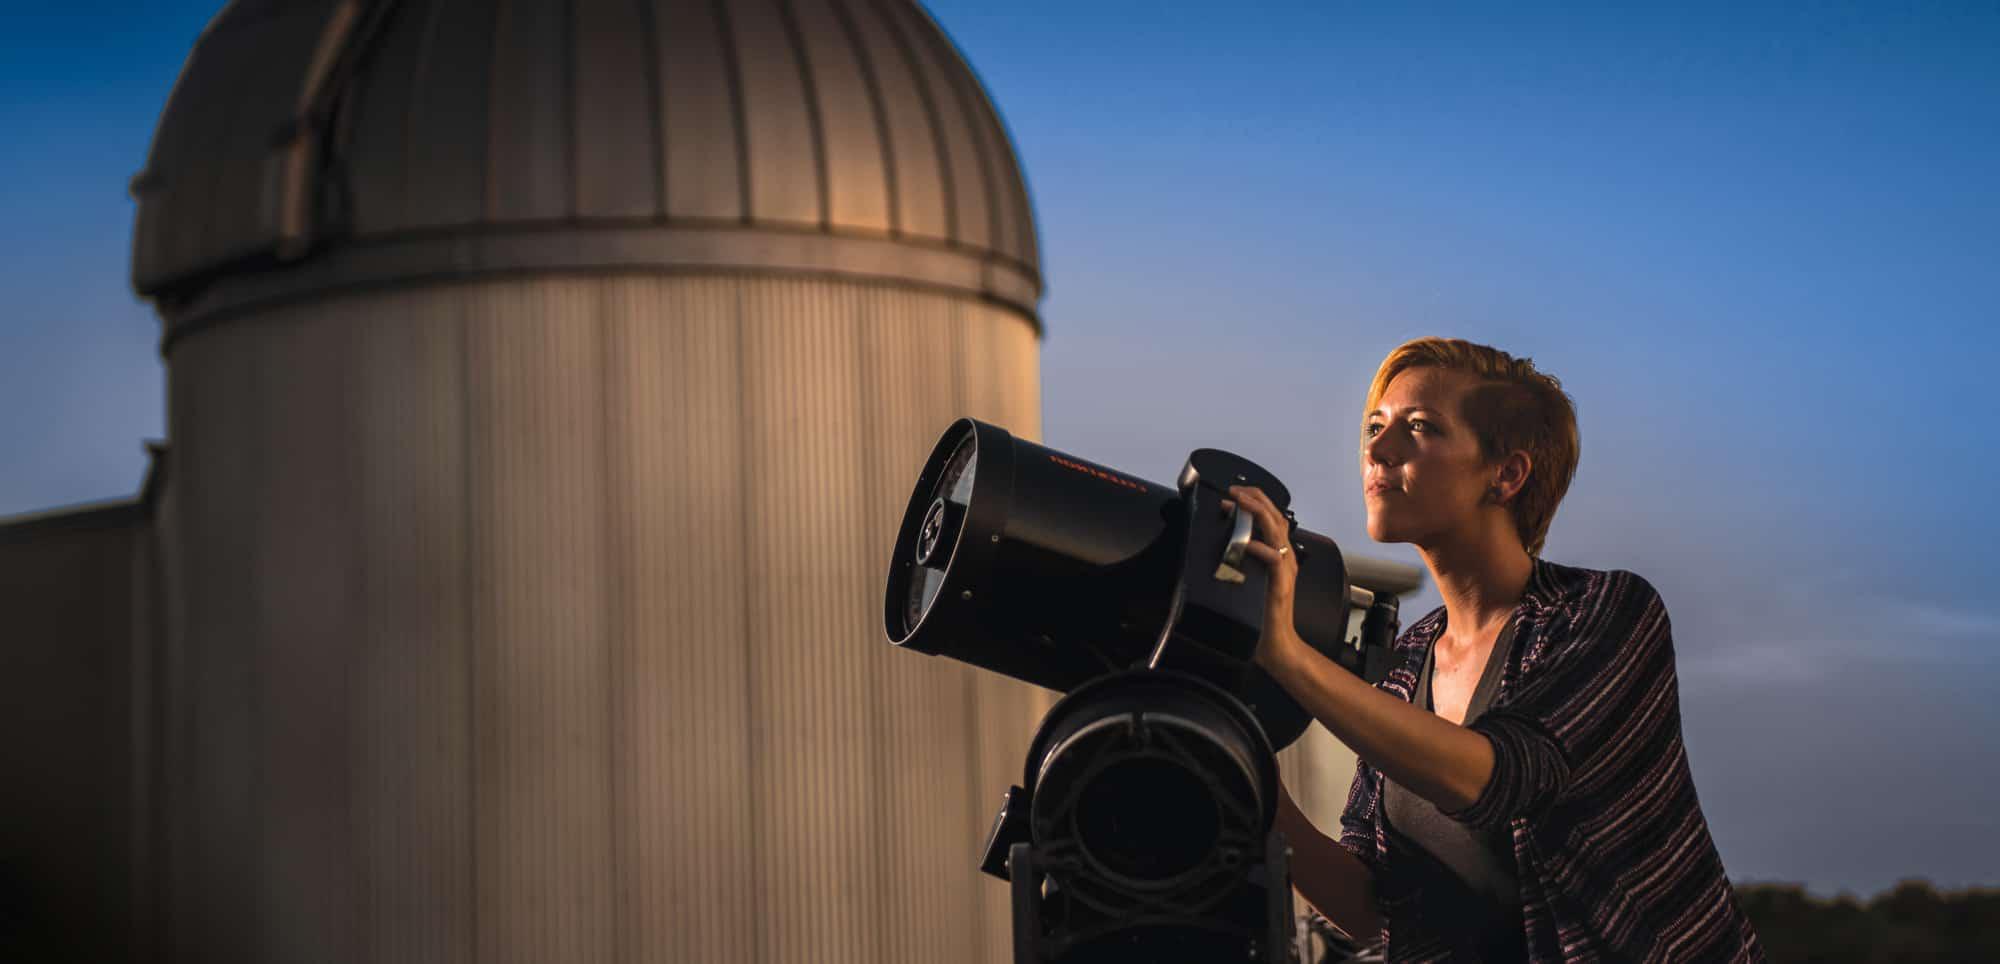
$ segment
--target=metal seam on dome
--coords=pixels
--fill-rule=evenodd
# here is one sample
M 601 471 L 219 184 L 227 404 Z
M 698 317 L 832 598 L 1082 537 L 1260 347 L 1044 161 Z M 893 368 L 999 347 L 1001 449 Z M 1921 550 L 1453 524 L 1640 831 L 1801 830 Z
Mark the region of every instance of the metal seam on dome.
M 178 75 L 150 147 L 146 163 L 139 176 L 143 180 L 135 194 L 147 234 L 135 243 L 135 260 L 140 251 L 146 255 L 143 263 L 135 263 L 133 277 L 135 289 L 148 280 L 156 283 L 160 275 L 172 273 L 161 270 L 169 249 L 167 232 L 173 199 L 176 193 L 166 175 L 181 155 L 179 142 L 186 138 L 187 124 L 184 118 L 191 100 L 183 100 L 193 82 L 192 55 Z
M 498 220 L 495 211 L 497 176 L 496 159 L 499 155 L 495 141 L 495 132 L 500 129 L 495 117 L 501 100 L 496 89 L 501 47 L 505 40 L 505 16 L 510 0 L 493 0 L 490 44 L 486 62 L 485 95 L 486 128 L 484 132 L 485 148 L 483 155 L 483 181 L 481 193 L 481 217 L 488 222 Z
M 280 187 L 271 250 L 281 260 L 289 261 L 305 256 L 326 232 L 338 229 L 339 218 L 352 216 L 352 195 L 334 198 L 340 204 L 329 219 L 322 216 L 327 190 L 350 190 L 348 164 L 360 78 L 383 44 L 388 25 L 406 6 L 398 0 L 342 0 L 319 32 L 319 39 L 292 110 L 288 149 L 293 165 Z
M 987 86 L 965 53 L 929 12 L 919 4 L 919 9 L 949 46 L 974 93 L 972 109 L 986 128 L 995 164 L 999 167 L 996 200 L 1006 200 L 1004 210 L 995 210 L 996 218 L 1003 214 L 1014 222 L 1014 246 L 1000 252 L 1040 277 L 1035 223 L 1024 170 L 1012 137 Z
M 164 190 L 158 160 L 164 158 L 170 166 L 179 153 L 175 141 L 183 137 L 183 124 L 176 123 L 188 108 L 181 98 L 190 79 L 191 56 L 178 71 L 169 90 L 161 118 L 149 143 L 145 163 L 127 187 L 139 211 L 133 246 L 132 282 L 137 289 L 143 273 L 154 273 L 161 259 L 162 233 L 167 222 L 164 217 L 166 202 L 172 191 Z M 199 50 L 213 25 L 212 20 L 197 39 L 195 50 Z
M 330 97 L 326 92 L 328 86 L 343 86 L 335 77 L 350 39 L 356 35 L 360 19 L 375 8 L 364 9 L 365 0 L 339 0 L 317 32 L 317 37 L 286 116 L 287 133 L 282 145 L 276 147 L 278 170 L 275 189 L 266 197 L 267 215 L 272 223 L 272 251 L 282 260 L 293 260 L 307 251 L 319 226 L 315 223 L 320 197 L 319 173 L 326 150 L 325 138 L 326 111 Z M 267 172 L 274 160 L 268 153 L 264 159 Z
M 903 230 L 898 180 L 890 124 L 872 59 L 845 0 L 828 0 L 828 5 L 841 25 L 856 59 L 875 122 L 878 148 L 882 156 L 889 232 L 892 237 L 900 237 Z
M 1025 171 L 1013 138 L 986 85 L 970 60 L 931 14 L 919 4 L 918 9 L 950 46 L 958 63 L 978 95 L 974 99 L 974 109 L 985 122 L 994 138 L 996 161 L 1004 160 L 1004 165 L 1014 174 L 1013 190 L 1005 191 L 1010 202 L 1007 207 L 1017 222 L 1018 249 L 1001 252 L 1028 268 L 1039 278 L 1039 248 Z
M 959 98 L 958 78 L 952 76 L 951 63 L 939 58 L 936 42 L 943 31 L 915 12 L 916 3 L 905 3 L 897 15 L 904 28 L 926 82 L 936 99 L 942 135 L 949 147 L 959 214 L 957 243 L 990 249 L 990 212 L 984 203 L 985 177 L 983 149 Z
M 720 38 L 719 49 L 722 54 L 731 103 L 731 121 L 736 133 L 739 188 L 739 220 L 746 225 L 754 220 L 752 188 L 752 174 L 744 84 L 733 22 L 729 16 L 727 0 L 714 0 L 713 4 Z
M 941 119 L 927 80 L 907 37 L 896 23 L 894 15 L 879 0 L 874 5 L 877 14 L 909 69 L 911 81 L 925 110 L 939 164 L 939 177 L 942 188 L 947 239 L 954 243 L 962 243 L 957 210 L 957 191 L 952 171 L 951 158 Z
M 654 198 L 653 215 L 658 218 L 665 218 L 668 212 L 664 106 L 660 92 L 661 76 L 657 18 L 653 0 L 633 0 L 638 16 L 641 39 L 641 55 L 644 65 L 650 132 L 648 147 L 652 154 L 653 181 L 651 188 Z
M 417 142 L 417 107 L 419 97 L 406 97 L 402 106 L 404 137 L 401 153 L 401 160 L 396 173 L 398 188 L 396 199 L 399 214 L 407 217 L 411 187 L 410 180 L 411 158 Z M 422 90 L 428 79 L 435 40 L 440 28 L 444 9 L 449 0 L 430 0 L 429 15 L 424 25 L 411 75 L 410 90 Z
M 185 66 L 184 96 L 188 98 L 188 116 L 182 123 L 186 132 L 174 143 L 174 155 L 170 163 L 160 166 L 177 190 L 170 188 L 163 197 L 163 227 L 159 241 L 164 274 L 172 276 L 188 272 L 181 252 L 199 242 L 208 205 L 208 184 L 216 175 L 212 165 L 196 165 L 199 145 L 212 140 L 221 115 L 231 108 L 219 105 L 212 111 L 197 110 L 197 106 L 209 103 L 217 95 L 208 60 L 217 55 L 198 47 Z
M 558 0 L 561 6 L 561 37 L 556 46 L 563 60 L 562 75 L 564 88 L 562 96 L 566 177 L 565 193 L 566 215 L 569 220 L 575 221 L 581 213 L 581 184 L 583 177 L 579 164 L 581 156 L 577 99 L 579 87 L 578 77 L 580 57 L 576 48 L 579 36 L 575 0 Z
M 209 235 L 215 229 L 221 205 L 215 203 L 225 166 L 219 162 L 200 165 L 187 165 L 190 169 L 203 171 L 209 176 L 201 179 L 204 187 L 199 196 L 198 214 L 188 235 L 187 249 L 199 252 L 206 250 Z M 211 136 L 192 138 L 187 151 L 192 155 L 211 149 L 211 145 L 230 143 L 229 134 L 243 108 L 243 98 L 227 98 L 226 105 L 215 111 L 215 119 L 206 132 Z M 219 48 L 211 56 L 210 65 L 204 76 L 207 88 L 217 87 L 218 70 L 213 61 L 223 58 L 223 49 Z M 176 265 L 177 273 L 185 272 L 188 266 Z M 198 103 L 212 98 L 204 96 Z
M 793 0 L 774 0 L 779 19 L 796 63 L 802 87 L 802 96 L 814 153 L 813 164 L 817 188 L 817 202 L 820 230 L 830 230 L 832 226 L 828 146 L 821 116 L 816 82 L 809 55 L 797 21 Z
M 1001 232 L 997 189 L 989 156 L 990 146 L 980 131 L 977 110 L 969 101 L 966 85 L 974 80 L 968 71 L 952 77 L 951 64 L 958 58 L 950 40 L 933 18 L 925 31 L 923 23 L 915 24 L 913 32 L 927 37 L 934 56 L 939 57 L 938 68 L 945 76 L 944 81 L 952 90 L 967 124 L 967 132 L 972 142 L 974 156 L 984 188 L 984 199 L 988 212 L 988 235 L 985 246 L 993 250 L 1004 250 L 1000 240 Z M 920 4 L 910 3 L 907 8 L 919 18 L 926 18 Z M 972 97 L 984 98 L 983 91 L 972 91 Z
M 1038 239 L 1025 171 L 1004 119 L 989 97 L 981 96 L 978 107 L 996 138 L 999 150 L 1013 173 L 1013 190 L 1009 191 L 1010 209 L 1018 223 L 1017 248 L 1004 254 L 1040 276 Z M 979 82 L 977 73 L 967 61 L 965 65 L 975 83 Z

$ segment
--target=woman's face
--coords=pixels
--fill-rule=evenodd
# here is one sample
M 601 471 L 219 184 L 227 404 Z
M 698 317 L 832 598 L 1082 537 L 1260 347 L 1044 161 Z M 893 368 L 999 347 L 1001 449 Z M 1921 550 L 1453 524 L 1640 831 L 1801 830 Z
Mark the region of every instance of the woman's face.
M 1374 410 L 1363 415 L 1360 460 L 1369 535 L 1377 541 L 1432 544 L 1448 533 L 1462 531 L 1477 518 L 1494 473 L 1485 463 L 1473 432 L 1460 416 L 1462 397 L 1478 383 L 1472 375 L 1434 367 L 1419 367 L 1403 371 L 1393 379 Z

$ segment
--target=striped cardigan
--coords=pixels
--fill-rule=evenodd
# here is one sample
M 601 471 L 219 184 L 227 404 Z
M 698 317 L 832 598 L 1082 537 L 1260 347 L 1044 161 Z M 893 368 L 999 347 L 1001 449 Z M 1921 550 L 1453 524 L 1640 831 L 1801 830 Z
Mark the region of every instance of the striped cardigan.
M 1566 567 L 1538 559 L 1518 609 L 1514 647 L 1489 708 L 1469 726 L 1492 742 L 1495 758 L 1493 777 L 1477 801 L 1450 816 L 1476 829 L 1510 831 L 1517 868 L 1529 961 L 1540 962 L 1631 961 L 1763 961 L 1763 952 L 1735 897 L 1699 806 L 1683 746 L 1675 666 L 1667 612 L 1655 589 L 1635 573 Z M 1381 803 L 1383 775 L 1363 760 L 1357 770 L 1338 841 L 1373 870 L 1390 961 L 1435 961 L 1467 959 L 1417 921 L 1418 886 L 1384 869 L 1409 865 L 1409 842 L 1385 829 Z M 1411 702 L 1424 655 L 1446 626 L 1441 607 L 1413 624 L 1396 642 L 1394 669 L 1377 687 Z

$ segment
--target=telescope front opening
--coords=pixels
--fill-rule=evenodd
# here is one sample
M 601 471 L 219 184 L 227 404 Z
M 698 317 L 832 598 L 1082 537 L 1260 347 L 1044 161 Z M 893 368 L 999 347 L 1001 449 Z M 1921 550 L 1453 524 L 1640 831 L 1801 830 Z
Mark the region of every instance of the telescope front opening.
M 954 449 L 931 490 L 932 498 L 912 549 L 900 636 L 906 636 L 920 625 L 942 587 L 961 534 L 972 495 L 978 462 L 976 440 L 973 433 L 967 432 Z
M 1135 757 L 1112 763 L 1099 772 L 1079 796 L 1075 820 L 1078 840 L 1088 857 L 1106 871 L 1136 882 L 1156 882 L 1174 879 L 1203 865 L 1221 834 L 1220 815 L 1206 783 L 1180 763 L 1156 757 Z
M 944 526 L 948 503 L 944 498 L 940 498 L 934 501 L 927 513 L 919 534 L 915 561 L 920 565 L 929 565 L 934 555 Z

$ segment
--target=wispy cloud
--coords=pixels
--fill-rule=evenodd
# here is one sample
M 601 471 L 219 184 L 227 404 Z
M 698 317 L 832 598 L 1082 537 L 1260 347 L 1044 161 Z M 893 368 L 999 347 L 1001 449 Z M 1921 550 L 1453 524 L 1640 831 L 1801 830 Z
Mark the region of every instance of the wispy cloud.
M 1677 666 L 1680 676 L 1702 682 L 1753 681 L 1758 685 L 1811 683 L 1826 678 L 1833 663 L 1837 661 L 1835 649 L 1823 641 L 1763 641 L 1720 648 L 1680 657 Z
M 1789 632 L 1785 637 L 1757 638 L 1680 653 L 1678 665 L 1681 675 L 1703 682 L 1754 681 L 1760 685 L 1804 684 L 1823 680 L 1841 667 L 1894 663 L 1923 666 L 1990 666 L 2000 661 L 2000 615 L 1979 605 L 1952 605 L 1928 601 L 1877 599 L 1844 610 L 1838 615 L 1850 624 L 1836 628 L 1825 624 L 1832 619 L 1774 619 L 1770 623 Z
M 1929 601 L 1895 600 L 1881 604 L 1887 626 L 1900 627 L 1919 635 L 1936 635 L 1958 640 L 1987 637 L 2000 644 L 2000 612 L 1990 606 L 1945 604 Z

